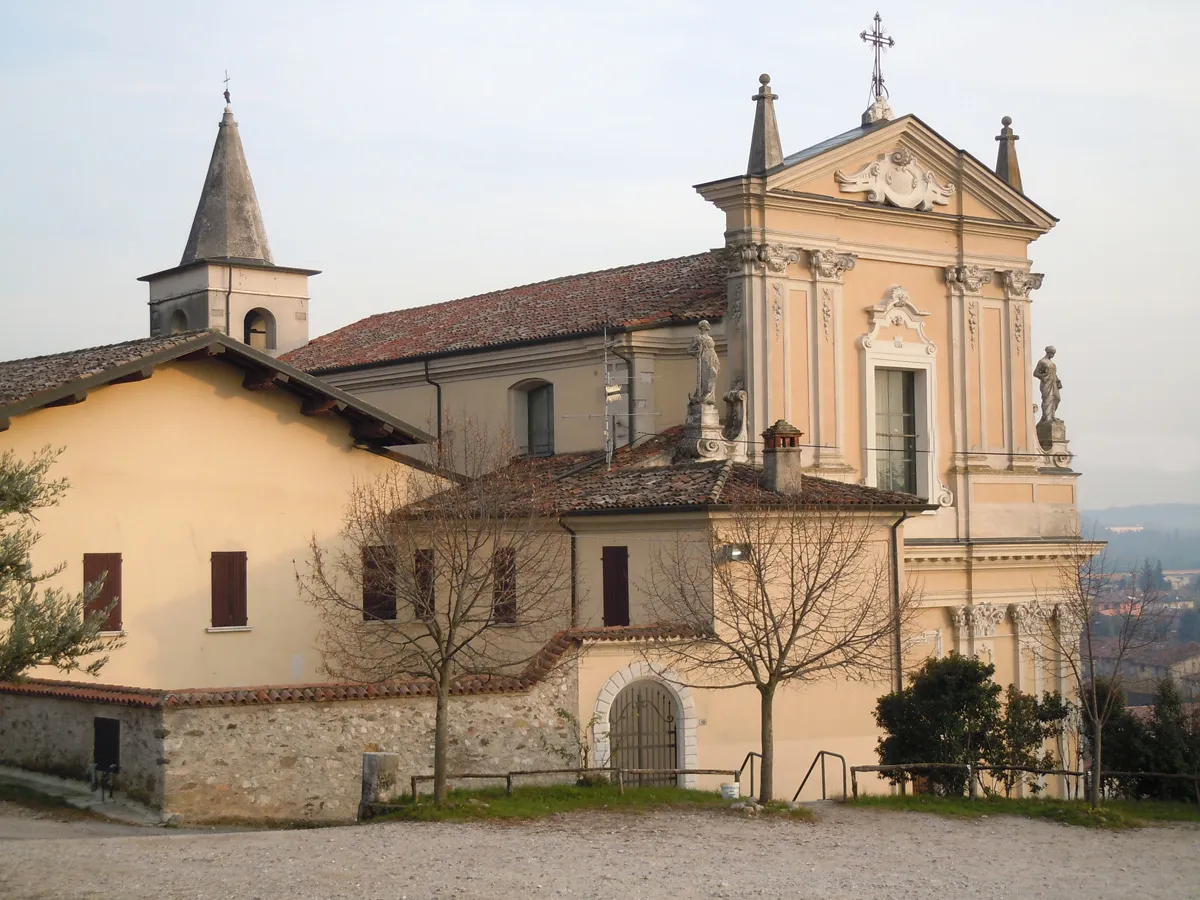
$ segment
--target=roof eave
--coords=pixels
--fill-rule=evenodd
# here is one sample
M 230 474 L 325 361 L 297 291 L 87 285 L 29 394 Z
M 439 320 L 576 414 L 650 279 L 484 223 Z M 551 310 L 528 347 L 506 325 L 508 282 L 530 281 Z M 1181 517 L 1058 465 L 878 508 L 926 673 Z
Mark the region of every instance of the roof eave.
M 230 266 L 259 269 L 271 271 L 312 276 L 321 274 L 321 270 L 276 265 L 258 260 L 235 258 L 208 258 L 195 260 L 136 278 L 140 282 L 147 282 L 201 266 L 208 265 L 225 267 Z
M 207 351 L 214 357 L 230 351 L 229 360 L 240 359 L 250 363 L 242 369 L 252 368 L 283 376 L 279 384 L 302 399 L 316 395 L 326 398 L 332 404 L 328 411 L 346 420 L 362 436 L 366 432 L 358 426 L 368 423 L 378 426 L 370 437 L 365 437 L 360 446 L 381 450 L 390 446 L 434 443 L 432 436 L 388 414 L 317 378 L 218 332 L 199 332 L 196 337 L 127 362 L 109 367 L 100 372 L 47 389 L 0 408 L 0 430 L 4 430 L 13 417 L 44 408 L 74 397 L 84 399 L 91 390 L 129 379 L 133 376 L 148 377 L 155 366 Z
M 555 334 L 521 340 L 490 344 L 481 346 L 452 349 L 332 367 L 315 367 L 306 371 L 322 376 L 358 371 L 387 366 L 420 363 L 430 360 L 484 353 L 593 337 L 609 334 L 625 334 L 660 328 L 694 325 L 703 320 L 718 322 L 724 317 L 718 315 L 696 316 L 618 325 L 609 325 L 582 331 Z

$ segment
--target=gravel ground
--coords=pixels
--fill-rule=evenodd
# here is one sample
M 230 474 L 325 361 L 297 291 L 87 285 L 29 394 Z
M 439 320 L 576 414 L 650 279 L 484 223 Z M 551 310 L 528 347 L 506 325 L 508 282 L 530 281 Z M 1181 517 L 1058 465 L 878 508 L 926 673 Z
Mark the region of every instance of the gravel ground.
M 1179 826 L 1102 833 L 1006 816 L 965 822 L 920 814 L 832 807 L 820 810 L 815 824 L 748 819 L 726 812 L 657 812 L 643 815 L 583 813 L 530 824 L 385 824 L 364 827 L 185 835 L 155 830 L 146 835 L 0 842 L 0 896 L 7 898 L 287 898 L 291 900 L 456 898 L 627 898 L 796 897 L 863 900 L 913 898 L 1122 898 L 1179 898 L 1200 896 L 1200 828 Z

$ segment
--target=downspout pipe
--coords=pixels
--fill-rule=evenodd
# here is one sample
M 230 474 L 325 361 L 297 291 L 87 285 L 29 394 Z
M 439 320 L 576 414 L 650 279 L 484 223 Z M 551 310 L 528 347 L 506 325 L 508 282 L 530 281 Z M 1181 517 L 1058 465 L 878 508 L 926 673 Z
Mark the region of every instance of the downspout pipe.
M 577 587 L 577 580 L 576 576 L 577 566 L 577 532 L 566 524 L 562 516 L 558 516 L 557 522 L 570 536 L 570 628 L 578 628 Z
M 630 357 L 623 355 L 615 342 L 609 346 L 614 355 L 626 364 L 628 390 L 627 391 L 628 412 L 627 419 L 627 446 L 632 447 L 636 440 L 637 435 L 635 405 L 635 375 L 633 362 Z
M 894 690 L 898 692 L 904 689 L 903 677 L 902 638 L 900 626 L 900 598 L 899 527 L 912 516 L 910 511 L 904 510 L 901 515 L 890 527 L 890 550 L 892 597 L 892 608 L 894 629 L 893 640 Z
M 443 426 L 442 421 L 443 415 L 442 392 L 442 385 L 432 380 L 430 376 L 429 361 L 427 358 L 424 362 L 424 380 L 429 384 L 435 388 L 436 396 L 436 435 L 440 450 Z
M 233 284 L 232 279 L 233 266 L 231 262 L 227 268 L 227 287 L 225 301 L 226 333 L 228 337 L 233 338 L 232 329 L 232 324 L 230 320 L 231 312 L 231 297 Z M 246 337 L 243 333 L 242 338 Z

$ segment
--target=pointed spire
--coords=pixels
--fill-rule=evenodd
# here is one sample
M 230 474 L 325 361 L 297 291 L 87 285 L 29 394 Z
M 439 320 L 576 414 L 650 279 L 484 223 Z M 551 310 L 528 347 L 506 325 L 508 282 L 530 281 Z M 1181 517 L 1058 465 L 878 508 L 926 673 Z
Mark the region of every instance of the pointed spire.
M 225 259 L 253 260 L 271 265 L 273 262 L 262 217 L 232 110 L 226 104 L 196 213 L 180 264 L 184 265 L 198 260 Z
M 761 86 L 757 94 L 750 98 L 756 102 L 756 108 L 747 173 L 751 175 L 763 175 L 768 170 L 782 163 L 783 157 L 773 102 L 778 96 L 771 92 L 769 74 L 761 74 L 759 80 Z
M 1011 129 L 1012 119 L 1006 115 L 1002 119 L 1002 127 L 1001 134 L 994 139 L 1000 143 L 997 157 L 996 172 L 998 176 L 1019 192 L 1023 192 L 1021 176 L 1014 142 L 1020 138 Z

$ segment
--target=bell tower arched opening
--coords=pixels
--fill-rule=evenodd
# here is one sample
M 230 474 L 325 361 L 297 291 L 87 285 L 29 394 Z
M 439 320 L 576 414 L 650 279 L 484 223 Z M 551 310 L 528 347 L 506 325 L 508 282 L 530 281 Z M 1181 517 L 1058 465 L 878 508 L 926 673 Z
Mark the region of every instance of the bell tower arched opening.
M 257 308 L 247 313 L 244 320 L 244 332 L 243 341 L 252 348 L 264 351 L 273 351 L 276 347 L 275 319 L 268 310 Z

